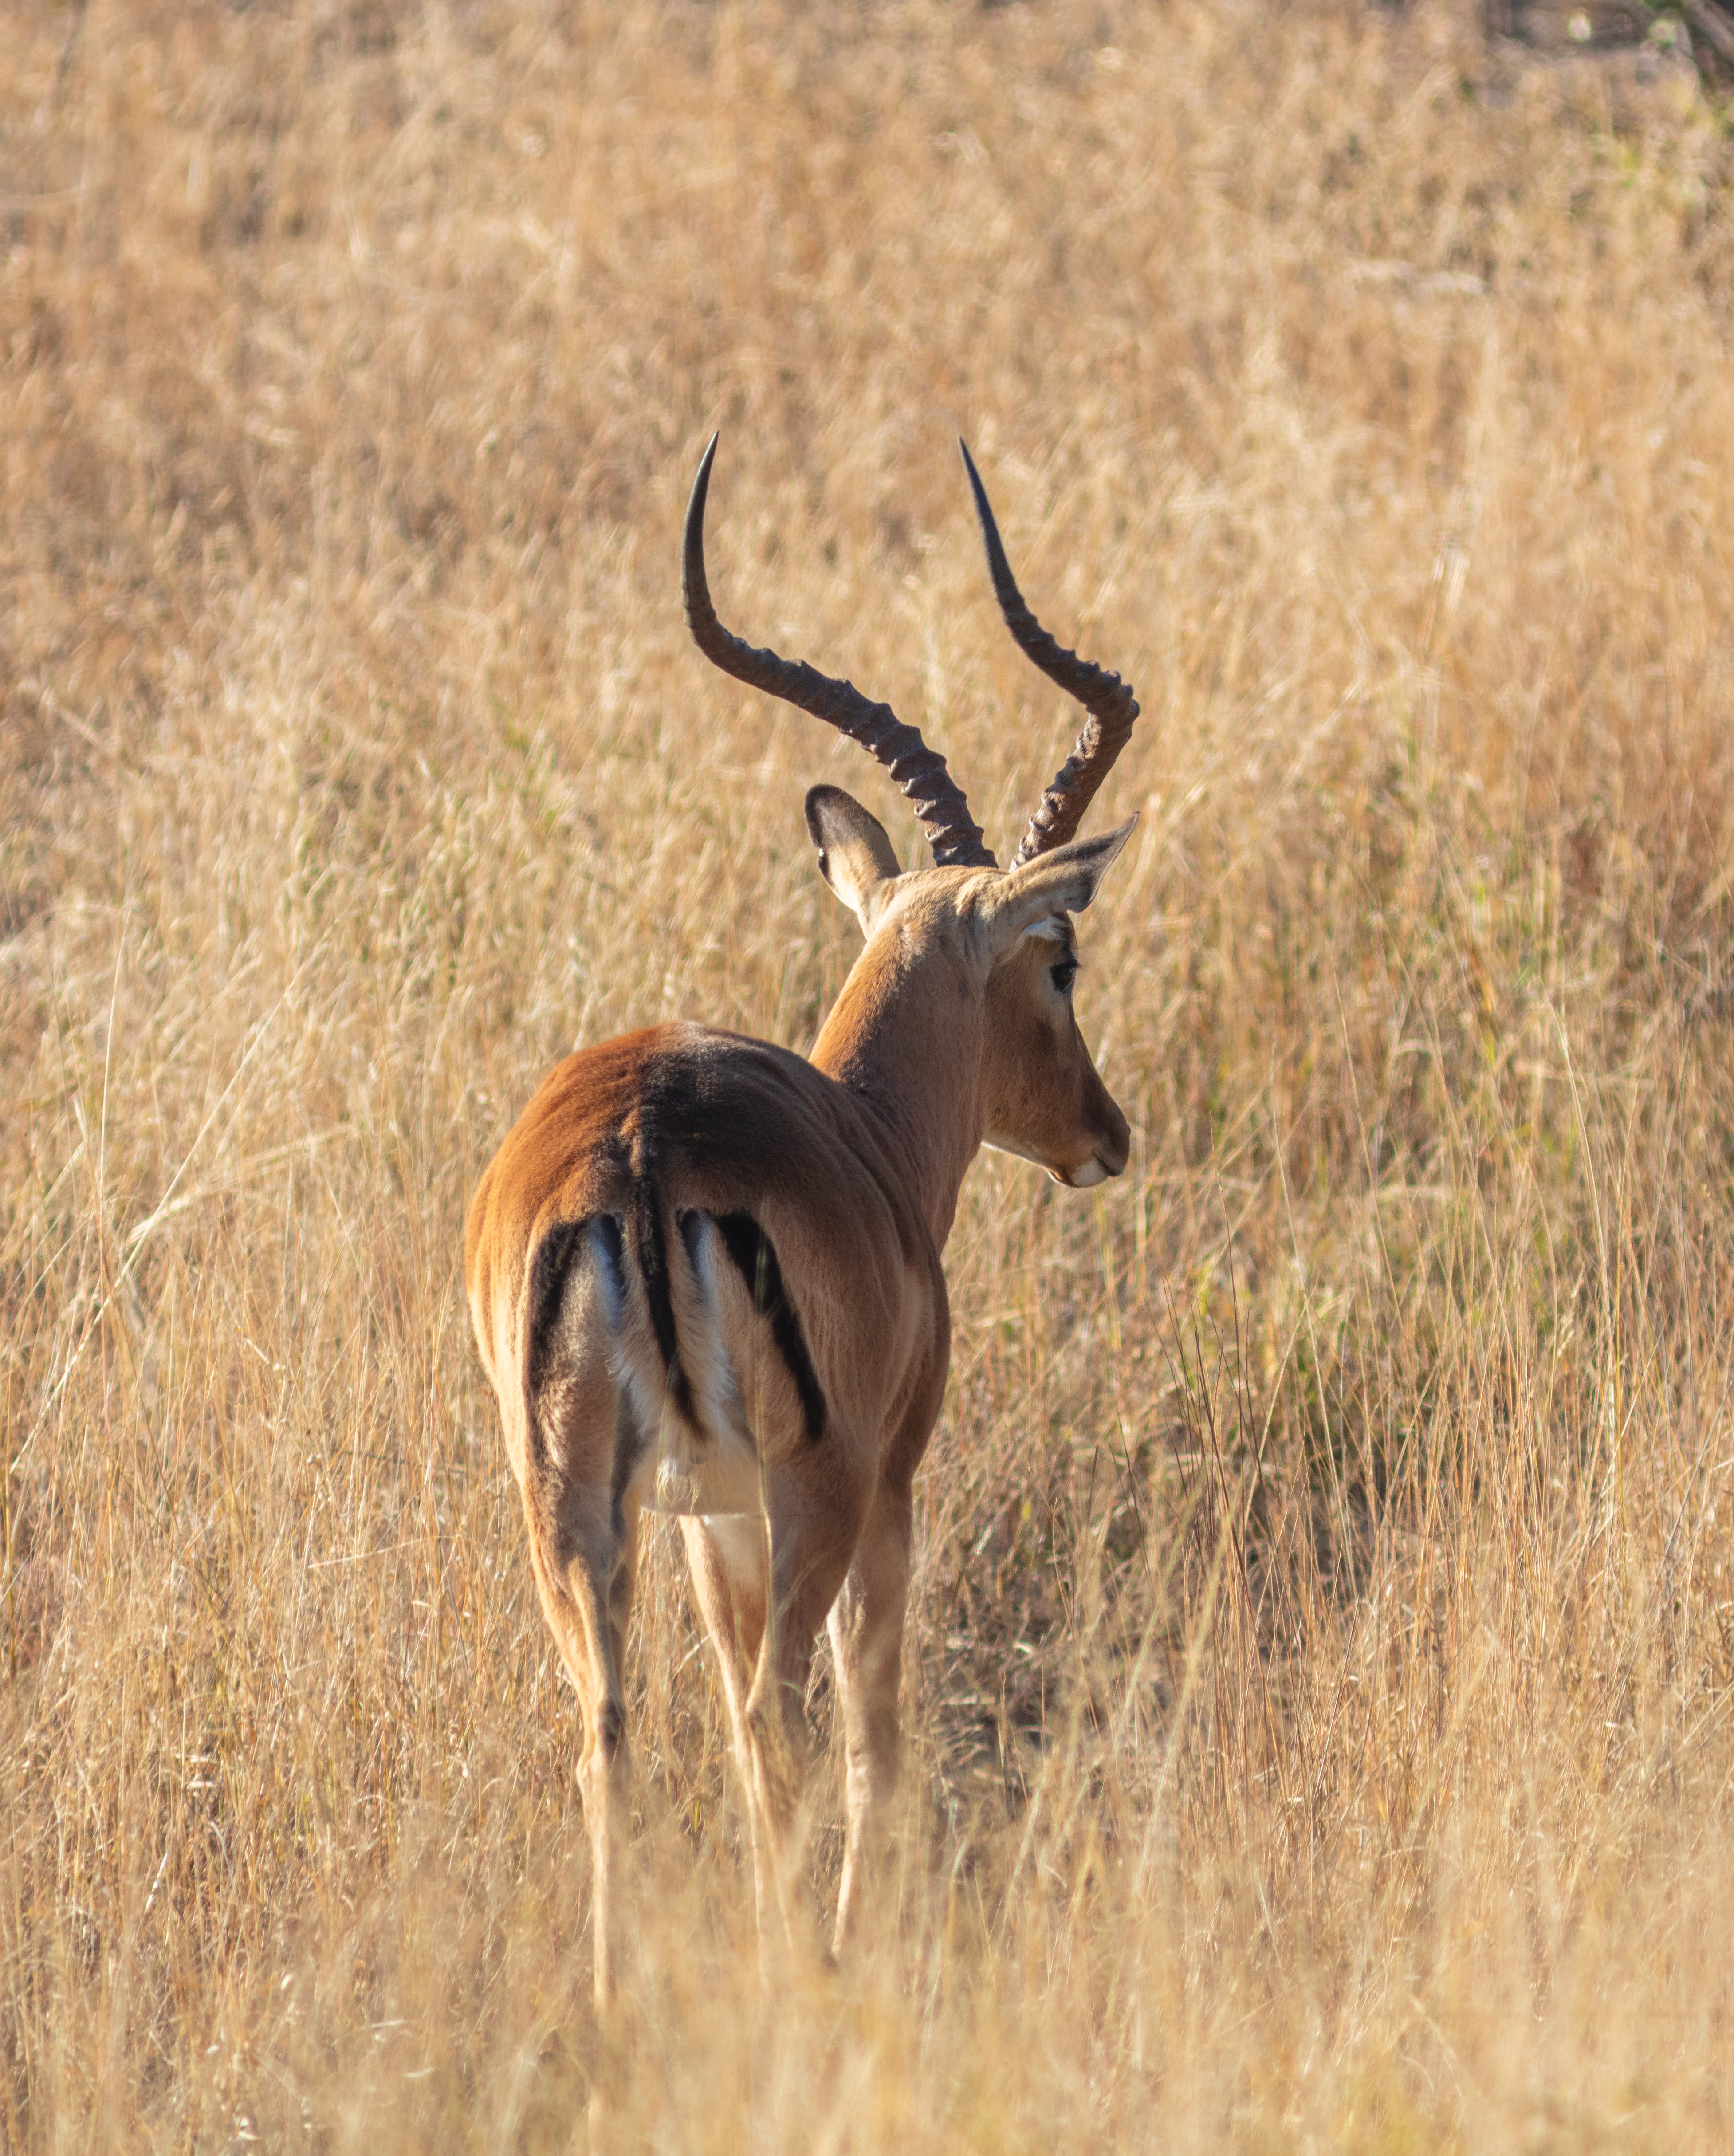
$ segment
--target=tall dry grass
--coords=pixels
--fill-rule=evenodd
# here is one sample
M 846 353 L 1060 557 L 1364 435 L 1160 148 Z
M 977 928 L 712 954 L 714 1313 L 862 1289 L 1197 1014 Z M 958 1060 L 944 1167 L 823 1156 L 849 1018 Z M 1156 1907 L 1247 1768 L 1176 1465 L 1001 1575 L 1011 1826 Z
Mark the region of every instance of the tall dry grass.
M 820 777 L 857 788 L 912 849 L 911 818 L 846 743 L 707 672 L 685 643 L 674 569 L 679 510 L 700 443 L 721 423 L 712 573 L 741 629 L 850 673 L 949 752 L 1002 841 L 1071 731 L 988 599 L 952 438 L 982 456 L 1025 587 L 1067 638 L 1127 671 L 1147 716 L 1110 788 L 1141 834 L 1085 934 L 1080 1004 L 1137 1137 L 1124 1181 L 1083 1199 L 992 1156 L 973 1171 L 953 1240 L 954 1373 L 924 1485 L 907 1663 L 907 1788 L 875 1938 L 834 1977 L 757 1977 L 716 1696 L 671 1543 L 654 1533 L 636 1643 L 640 1919 L 617 2064 L 631 2146 L 850 2149 L 1581 2148 L 1725 2146 L 1734 2119 L 1734 516 L 1728 139 L 1688 76 L 1665 62 L 1543 67 L 1484 46 L 1475 10 L 1441 4 L 619 8 L 18 1 L 0 35 L 0 2139 L 8 2148 L 558 2148 L 571 2143 L 597 2066 L 574 1738 L 468 1332 L 458 1244 L 466 1192 L 541 1070 L 576 1040 L 697 1014 L 800 1045 L 853 950 L 853 931 L 813 875 L 801 789 Z M 822 1675 L 812 1868 L 817 1893 L 839 1852 Z

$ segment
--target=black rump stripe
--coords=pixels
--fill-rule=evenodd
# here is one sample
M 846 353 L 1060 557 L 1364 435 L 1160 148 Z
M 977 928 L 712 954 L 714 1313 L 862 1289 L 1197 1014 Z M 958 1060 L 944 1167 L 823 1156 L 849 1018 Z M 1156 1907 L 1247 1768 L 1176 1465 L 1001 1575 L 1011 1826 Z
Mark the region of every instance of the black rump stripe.
M 546 1230 L 536 1246 L 531 1267 L 527 1385 L 532 1396 L 540 1389 L 546 1373 L 546 1364 L 551 1345 L 551 1332 L 559 1311 L 571 1265 L 582 1240 L 587 1221 L 557 1221 Z
M 536 1403 L 547 1378 L 553 1337 L 571 1268 L 582 1243 L 589 1222 L 582 1219 L 554 1223 L 537 1243 L 531 1262 L 529 1283 L 528 1357 L 526 1379 L 529 1412 L 527 1416 L 528 1440 L 533 1458 L 539 1466 L 546 1462 L 546 1447 Z
M 774 1246 L 756 1217 L 743 1211 L 714 1217 L 728 1252 L 746 1284 L 757 1311 L 768 1321 L 774 1342 L 789 1372 L 802 1404 L 807 1438 L 814 1442 L 823 1435 L 828 1415 L 824 1395 L 811 1360 L 798 1315 L 787 1296 Z

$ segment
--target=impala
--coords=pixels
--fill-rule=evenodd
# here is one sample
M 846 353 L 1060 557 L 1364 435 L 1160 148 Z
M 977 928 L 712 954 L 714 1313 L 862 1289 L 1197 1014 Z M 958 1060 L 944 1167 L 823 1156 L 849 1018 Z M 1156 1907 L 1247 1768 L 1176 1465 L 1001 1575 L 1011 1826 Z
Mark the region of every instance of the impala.
M 818 1631 L 829 1622 L 845 1743 L 847 1836 L 834 1936 L 839 1951 L 859 1922 L 875 1824 L 897 1774 L 899 1666 L 911 1553 L 912 1481 L 940 1409 L 949 1358 L 949 1307 L 941 1260 L 966 1169 L 982 1142 L 1023 1156 L 1075 1188 L 1122 1173 L 1129 1128 L 1095 1070 L 1073 1014 L 1074 915 L 1090 904 L 1132 825 L 1081 842 L 1073 834 L 1138 715 L 1131 687 L 1055 644 L 1022 601 L 974 464 L 962 450 L 999 607 L 1019 647 L 1089 714 L 1075 752 L 1041 798 L 1009 870 L 1001 870 L 941 756 L 854 686 L 746 644 L 720 625 L 706 586 L 702 530 L 716 438 L 700 462 L 685 518 L 682 595 L 694 640 L 720 669 L 828 722 L 865 747 L 914 803 L 936 865 L 903 873 L 882 824 L 837 787 L 813 788 L 804 807 L 822 876 L 857 916 L 866 940 L 810 1056 L 698 1024 L 665 1024 L 574 1053 L 548 1075 L 485 1173 L 468 1213 L 465 1271 L 473 1321 L 524 1503 L 533 1570 L 546 1619 L 582 1702 L 581 1792 L 593 1848 L 593 1938 L 598 2003 L 615 1984 L 617 1847 L 628 1759 L 623 1667 L 641 1509 L 679 1515 L 697 1602 L 716 1653 L 747 1807 L 760 1928 L 793 1926 L 806 1681 Z

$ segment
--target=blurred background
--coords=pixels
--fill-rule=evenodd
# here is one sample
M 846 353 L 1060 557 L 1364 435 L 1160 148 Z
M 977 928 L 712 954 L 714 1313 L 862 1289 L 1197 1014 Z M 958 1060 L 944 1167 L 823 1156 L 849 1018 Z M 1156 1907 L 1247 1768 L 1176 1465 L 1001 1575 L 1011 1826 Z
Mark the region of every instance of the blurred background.
M 1729 1072 L 1734 402 L 1728 18 L 1719 8 L 1260 0 L 795 6 L 17 3 L 0 45 L 0 2143 L 19 2148 L 567 2148 L 605 2071 L 626 2144 L 675 2149 L 1719 2148 L 1731 2130 L 1734 1557 L 1734 1086 Z M 1145 713 L 1096 814 L 1141 824 L 1082 937 L 1080 1019 L 1136 1134 L 1129 1174 L 1086 1196 L 994 1155 L 972 1171 L 950 1249 L 953 1375 L 926 1469 L 905 1674 L 906 1785 L 869 1947 L 846 1972 L 757 1966 L 721 1712 L 667 1528 L 652 1527 L 634 1647 L 639 1897 L 628 2035 L 612 2058 L 593 2020 L 575 1707 L 544 1631 L 460 1282 L 467 1194 L 545 1069 L 575 1045 L 680 1015 L 808 1046 L 858 941 L 815 873 L 799 803 L 820 778 L 856 791 L 917 861 L 913 817 L 851 744 L 705 669 L 680 620 L 676 551 L 685 490 L 716 426 L 709 560 L 724 620 L 888 699 L 944 751 L 1002 850 L 1070 747 L 1078 715 L 1014 650 L 993 608 L 954 444 L 971 441 L 1028 598 L 1057 634 L 1134 681 Z M 812 1694 L 815 1903 L 841 1855 L 824 1668 Z

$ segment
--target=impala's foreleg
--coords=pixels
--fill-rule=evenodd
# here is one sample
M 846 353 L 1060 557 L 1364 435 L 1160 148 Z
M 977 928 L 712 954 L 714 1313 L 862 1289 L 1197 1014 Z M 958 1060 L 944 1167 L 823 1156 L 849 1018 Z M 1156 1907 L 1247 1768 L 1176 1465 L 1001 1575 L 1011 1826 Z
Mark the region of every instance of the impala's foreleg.
M 908 1488 L 893 1491 L 882 1485 L 873 1502 L 848 1574 L 829 1620 L 844 1732 L 847 1837 L 833 1948 L 840 1957 L 858 1927 L 867 1873 L 876 1853 L 883 1811 L 895 1789 L 900 1763 L 899 1696 L 902 1640 L 911 1568 L 912 1507 Z

